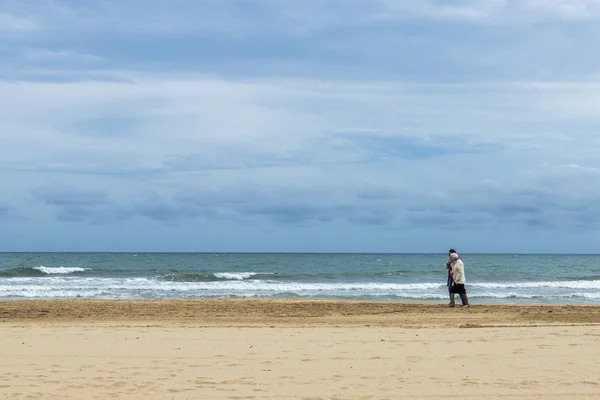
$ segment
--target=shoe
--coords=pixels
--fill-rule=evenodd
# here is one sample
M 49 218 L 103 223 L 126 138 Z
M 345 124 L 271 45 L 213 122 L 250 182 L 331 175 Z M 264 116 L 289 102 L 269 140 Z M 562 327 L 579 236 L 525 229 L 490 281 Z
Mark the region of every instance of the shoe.
M 470 308 L 470 305 L 463 305 L 462 308 Z
M 454 303 L 450 303 L 446 306 L 449 307 L 455 307 L 455 304 Z

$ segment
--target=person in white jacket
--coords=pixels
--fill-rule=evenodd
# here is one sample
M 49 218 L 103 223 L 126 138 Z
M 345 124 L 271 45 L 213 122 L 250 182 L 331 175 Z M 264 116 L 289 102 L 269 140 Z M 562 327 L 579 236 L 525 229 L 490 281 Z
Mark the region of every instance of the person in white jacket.
M 470 307 L 465 287 L 466 279 L 464 269 L 464 264 L 460 258 L 455 252 L 450 254 L 451 261 L 450 265 L 451 269 L 452 281 L 452 285 L 450 289 L 450 305 L 452 308 L 455 304 L 454 298 L 456 293 L 460 295 L 463 307 L 467 308 Z

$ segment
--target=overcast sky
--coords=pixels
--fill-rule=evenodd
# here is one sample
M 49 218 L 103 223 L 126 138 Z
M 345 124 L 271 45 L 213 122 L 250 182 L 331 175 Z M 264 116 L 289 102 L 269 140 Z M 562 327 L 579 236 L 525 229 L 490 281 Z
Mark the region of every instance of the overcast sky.
M 0 5 L 0 251 L 205 251 L 444 252 L 451 246 L 463 252 L 600 252 L 600 0 L 474 0 L 470 1 L 402 0 L 1 0 Z

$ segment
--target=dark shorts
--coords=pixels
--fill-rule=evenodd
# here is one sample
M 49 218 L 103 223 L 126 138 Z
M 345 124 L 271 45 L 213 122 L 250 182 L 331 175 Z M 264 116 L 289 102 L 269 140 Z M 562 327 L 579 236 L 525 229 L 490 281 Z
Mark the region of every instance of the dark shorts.
M 451 293 L 460 294 L 466 294 L 465 284 L 456 284 L 455 282 L 454 286 L 452 286 L 450 287 L 450 291 Z

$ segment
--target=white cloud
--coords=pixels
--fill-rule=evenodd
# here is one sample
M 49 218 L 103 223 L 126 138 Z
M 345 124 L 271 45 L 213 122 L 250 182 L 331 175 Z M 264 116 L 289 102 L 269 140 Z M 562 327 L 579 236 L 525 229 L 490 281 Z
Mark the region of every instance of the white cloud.
M 40 150 L 56 147 L 56 151 L 92 154 L 95 146 L 104 146 L 108 154 L 134 153 L 140 141 L 146 145 L 144 155 L 138 153 L 134 159 L 142 159 L 156 155 L 180 154 L 193 149 L 204 149 L 208 146 L 245 148 L 249 151 L 287 155 L 332 134 L 357 132 L 363 136 L 415 138 L 426 140 L 438 137 L 460 135 L 466 139 L 501 144 L 517 149 L 539 144 L 539 137 L 545 137 L 543 147 L 550 150 L 556 142 L 565 145 L 563 127 L 553 128 L 552 123 L 578 128 L 577 119 L 599 120 L 600 83 L 512 83 L 447 85 L 425 84 L 329 82 L 294 80 L 230 80 L 209 77 L 187 78 L 130 74 L 131 82 L 88 81 L 69 83 L 46 83 L 36 82 L 0 83 L 0 89 L 5 95 L 0 102 L 0 113 L 5 129 L 0 132 L 6 147 L 40 146 Z M 570 131 L 567 137 L 571 140 L 575 137 L 592 144 L 593 138 L 585 138 L 588 130 L 579 128 L 580 133 Z M 21 163 L 26 152 L 12 151 L 6 155 L 5 161 Z

